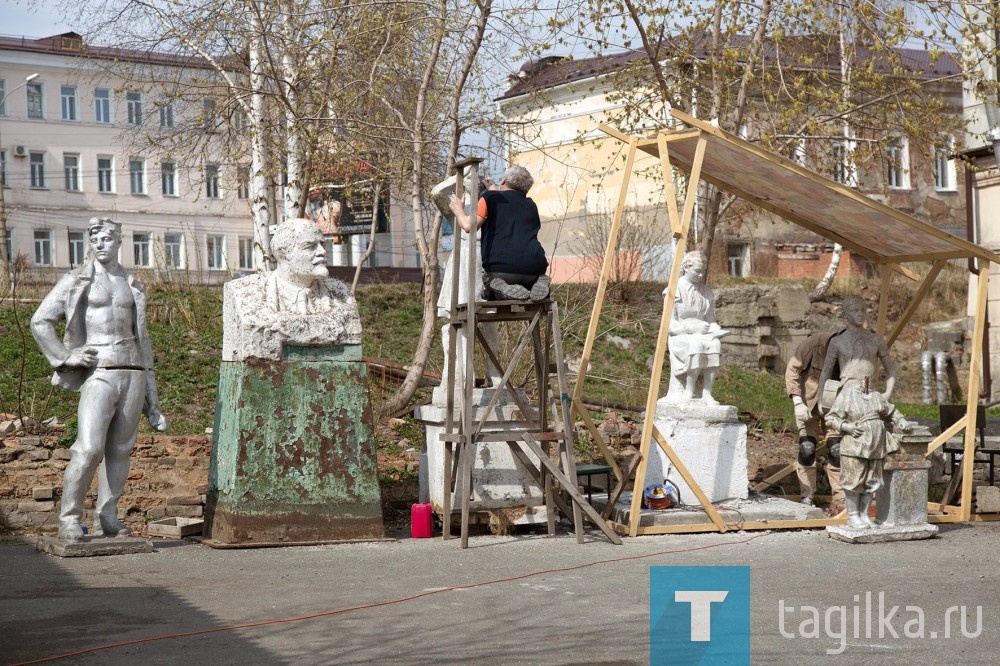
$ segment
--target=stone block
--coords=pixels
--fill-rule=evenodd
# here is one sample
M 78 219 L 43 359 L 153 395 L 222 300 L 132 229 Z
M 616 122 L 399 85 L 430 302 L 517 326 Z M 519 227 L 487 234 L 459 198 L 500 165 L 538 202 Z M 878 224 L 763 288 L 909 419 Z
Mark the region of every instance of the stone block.
M 980 486 L 975 489 L 976 513 L 1000 513 L 1000 487 L 992 486 Z
M 170 506 L 166 508 L 166 515 L 176 517 L 190 517 L 188 518 L 200 517 L 204 515 L 204 507 L 200 505 L 194 506 L 185 505 L 183 506 Z
M 201 505 L 201 497 L 197 495 L 191 496 L 171 496 L 166 499 L 166 503 L 168 506 L 187 505 Z
M 48 449 L 42 448 L 26 448 L 21 455 L 22 460 L 35 461 L 44 461 L 50 459 L 51 453 Z
M 32 490 L 32 498 L 36 500 L 52 500 L 54 497 L 54 488 L 50 487 L 39 487 Z
M 166 508 L 162 506 L 157 506 L 148 508 L 145 512 L 145 516 L 150 519 L 158 519 L 162 518 L 166 516 Z
M 39 537 L 36 543 L 36 550 L 61 557 L 75 557 L 98 556 L 129 554 L 150 553 L 154 550 L 151 542 L 145 539 L 134 537 L 100 537 L 86 536 L 83 540 L 70 542 L 49 536 Z
M 21 438 L 21 442 L 22 446 L 27 447 L 38 447 L 42 446 L 42 442 L 41 437 L 33 436 L 27 436 Z
M 68 448 L 64 448 L 60 447 L 52 450 L 51 454 L 51 458 L 58 460 L 67 461 L 71 459 L 71 450 Z
M 55 501 L 31 501 L 29 502 L 19 502 L 17 505 L 17 511 L 21 513 L 51 511 L 55 506 Z

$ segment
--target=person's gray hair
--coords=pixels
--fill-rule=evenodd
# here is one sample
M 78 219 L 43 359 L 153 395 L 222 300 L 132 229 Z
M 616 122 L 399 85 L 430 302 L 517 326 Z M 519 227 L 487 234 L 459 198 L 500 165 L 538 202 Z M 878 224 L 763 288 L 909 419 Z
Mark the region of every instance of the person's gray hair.
M 523 167 L 519 166 L 511 166 L 504 171 L 503 177 L 507 187 L 527 194 L 533 185 L 534 180 L 529 171 Z
M 89 220 L 88 227 L 88 236 L 92 236 L 103 231 L 105 231 L 113 236 L 119 243 L 122 239 L 122 231 L 121 224 L 107 217 L 94 217 Z
M 280 224 L 271 239 L 271 251 L 276 257 L 279 253 L 283 256 L 287 256 L 289 252 L 294 246 L 296 239 L 303 234 L 312 232 L 321 233 L 319 227 L 314 221 L 303 218 L 293 218 Z

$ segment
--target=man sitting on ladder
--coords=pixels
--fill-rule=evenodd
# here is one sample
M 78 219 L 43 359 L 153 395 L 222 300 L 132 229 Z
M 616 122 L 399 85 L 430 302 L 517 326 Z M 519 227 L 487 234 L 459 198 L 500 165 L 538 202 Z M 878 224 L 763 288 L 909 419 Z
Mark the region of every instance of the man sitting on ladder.
M 527 194 L 533 184 L 533 178 L 525 168 L 517 166 L 507 168 L 500 180 L 499 189 L 486 190 L 478 201 L 476 229 L 483 228 L 481 251 L 484 290 L 488 300 L 524 300 L 541 301 L 548 298 L 551 279 L 546 273 L 548 265 L 544 250 L 537 238 L 540 227 L 540 220 L 536 204 Z M 449 206 L 462 229 L 468 233 L 472 232 L 471 222 L 461 199 L 452 194 Z

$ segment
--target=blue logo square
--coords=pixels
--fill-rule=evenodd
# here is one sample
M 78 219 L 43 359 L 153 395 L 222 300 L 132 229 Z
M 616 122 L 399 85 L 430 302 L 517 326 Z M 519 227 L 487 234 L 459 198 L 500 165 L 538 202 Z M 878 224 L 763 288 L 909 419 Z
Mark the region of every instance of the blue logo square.
M 704 664 L 713 666 L 730 665 L 747 666 L 750 662 L 750 566 L 718 566 L 688 567 L 656 566 L 650 568 L 650 665 L 677 666 Z

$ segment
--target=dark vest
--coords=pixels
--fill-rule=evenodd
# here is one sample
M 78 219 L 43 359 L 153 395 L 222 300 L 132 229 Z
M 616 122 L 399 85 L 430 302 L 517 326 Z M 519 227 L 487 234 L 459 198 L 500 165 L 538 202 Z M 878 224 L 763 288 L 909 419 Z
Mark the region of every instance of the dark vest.
M 482 197 L 487 204 L 487 218 L 482 228 L 481 253 L 483 270 L 488 273 L 497 272 L 530 275 L 541 275 L 546 272 L 548 264 L 544 251 L 537 238 L 540 227 L 540 220 L 536 204 L 522 192 L 514 190 L 492 190 L 484 193 Z

